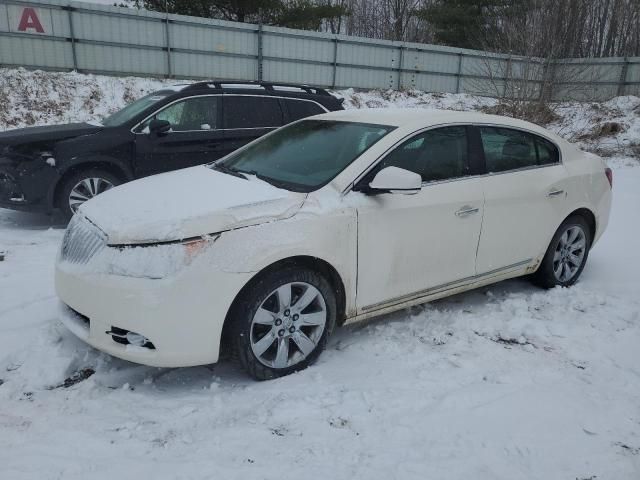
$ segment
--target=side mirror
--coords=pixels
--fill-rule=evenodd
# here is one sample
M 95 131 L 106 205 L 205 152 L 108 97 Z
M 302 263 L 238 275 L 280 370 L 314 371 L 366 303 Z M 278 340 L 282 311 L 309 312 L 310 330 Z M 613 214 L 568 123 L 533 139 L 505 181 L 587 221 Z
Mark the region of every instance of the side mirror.
M 420 175 L 414 172 L 393 166 L 389 166 L 379 171 L 368 185 L 368 193 L 396 193 L 408 195 L 418 193 L 422 187 L 422 179 Z
M 148 126 L 149 133 L 160 135 L 168 133 L 171 129 L 171 125 L 169 121 L 164 120 L 152 119 Z

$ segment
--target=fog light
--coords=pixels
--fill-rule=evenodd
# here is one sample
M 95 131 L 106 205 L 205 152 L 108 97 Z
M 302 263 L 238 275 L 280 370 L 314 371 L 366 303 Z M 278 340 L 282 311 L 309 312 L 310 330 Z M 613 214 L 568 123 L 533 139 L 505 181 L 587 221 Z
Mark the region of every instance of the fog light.
M 155 348 L 154 344 L 146 337 L 138 333 L 123 329 L 112 325 L 111 330 L 105 332 L 106 334 L 111 336 L 112 340 L 117 343 L 124 345 L 129 345 L 146 348 L 152 350 L 156 349 Z
M 137 333 L 133 332 L 127 332 L 126 337 L 127 341 L 132 345 L 141 347 L 145 345 L 146 343 L 150 341 L 145 337 Z

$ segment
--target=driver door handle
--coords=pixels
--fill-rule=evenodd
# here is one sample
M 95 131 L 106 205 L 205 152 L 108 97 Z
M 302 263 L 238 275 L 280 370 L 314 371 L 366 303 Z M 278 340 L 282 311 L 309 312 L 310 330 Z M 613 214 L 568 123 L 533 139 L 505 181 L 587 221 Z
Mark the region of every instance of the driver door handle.
M 459 210 L 455 212 L 455 215 L 461 218 L 467 217 L 468 216 L 479 212 L 479 208 L 474 207 L 467 205 L 465 205 Z
M 561 195 L 565 193 L 564 190 L 560 189 L 556 189 L 548 192 L 547 196 L 550 197 L 556 197 Z

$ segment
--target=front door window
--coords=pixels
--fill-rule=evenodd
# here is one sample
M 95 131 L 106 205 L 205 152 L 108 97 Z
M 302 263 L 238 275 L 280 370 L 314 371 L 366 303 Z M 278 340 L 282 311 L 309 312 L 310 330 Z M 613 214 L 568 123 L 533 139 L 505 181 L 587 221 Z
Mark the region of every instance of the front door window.
M 466 127 L 462 126 L 452 126 L 427 131 L 413 137 L 405 142 L 385 157 L 379 166 L 378 170 L 388 166 L 393 166 L 411 171 L 421 175 L 423 182 L 439 181 L 457 178 L 468 175 L 469 169 Z
M 172 104 L 160 111 L 144 123 L 142 127 L 146 127 L 151 120 L 167 120 L 171 125 L 171 130 L 175 132 L 198 131 L 216 130 L 217 126 L 218 104 L 218 97 L 209 96 L 189 98 Z

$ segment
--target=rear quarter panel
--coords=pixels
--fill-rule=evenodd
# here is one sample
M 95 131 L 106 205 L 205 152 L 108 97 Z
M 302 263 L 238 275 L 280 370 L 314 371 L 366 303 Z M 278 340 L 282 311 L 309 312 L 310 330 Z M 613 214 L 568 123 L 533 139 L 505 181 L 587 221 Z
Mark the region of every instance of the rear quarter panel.
M 573 145 L 567 144 L 563 150 L 563 159 L 568 176 L 567 183 L 567 199 L 572 211 L 581 208 L 586 208 L 594 214 L 596 221 L 596 230 L 592 244 L 598 240 L 606 228 L 608 223 L 612 199 L 612 191 L 605 174 L 606 163 L 596 155 L 582 151 Z

